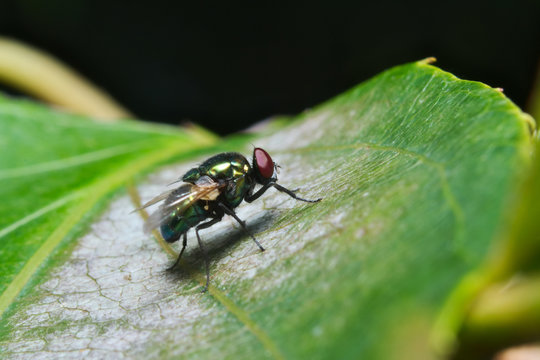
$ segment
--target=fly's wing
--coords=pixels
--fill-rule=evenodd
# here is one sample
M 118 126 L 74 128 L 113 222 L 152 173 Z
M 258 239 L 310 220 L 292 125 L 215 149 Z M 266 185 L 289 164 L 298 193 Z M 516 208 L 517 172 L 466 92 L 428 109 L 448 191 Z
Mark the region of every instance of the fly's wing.
M 138 211 L 139 211 L 157 203 L 167 198 L 172 193 L 177 189 L 170 189 L 156 196 L 141 206 L 133 210 L 131 213 Z
M 183 185 L 175 189 L 163 193 L 157 196 L 144 205 L 143 208 L 144 208 L 165 199 L 167 200 L 157 210 L 152 213 L 146 221 L 143 229 L 145 233 L 150 233 L 154 229 L 160 226 L 163 222 L 170 214 L 174 210 L 174 206 L 170 205 L 172 203 L 178 203 L 190 196 L 193 185 L 191 184 L 183 184 Z
M 203 176 L 194 184 L 187 183 L 168 193 L 166 197 L 166 201 L 161 205 L 159 209 L 152 213 L 145 223 L 144 230 L 147 233 L 156 228 L 169 219 L 172 212 L 176 212 L 176 216 L 180 216 L 183 212 L 199 200 L 216 200 L 225 184 L 220 184 L 207 176 Z M 160 201 L 164 198 L 159 199 L 164 193 L 149 201 L 149 203 L 153 204 Z M 155 198 L 159 200 L 154 201 Z

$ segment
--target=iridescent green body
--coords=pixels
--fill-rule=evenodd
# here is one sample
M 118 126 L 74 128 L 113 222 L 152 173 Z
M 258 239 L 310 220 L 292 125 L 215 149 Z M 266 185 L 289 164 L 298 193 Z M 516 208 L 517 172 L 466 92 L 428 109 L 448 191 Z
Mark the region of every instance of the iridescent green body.
M 240 153 L 222 153 L 208 159 L 199 166 L 188 171 L 182 178 L 184 182 L 188 183 L 178 188 L 171 194 L 171 198 L 178 197 L 183 194 L 188 194 L 199 179 L 203 176 L 208 176 L 217 182 L 221 182 L 226 184 L 217 199 L 222 203 L 232 209 L 236 207 L 243 201 L 245 197 L 255 185 L 254 181 L 251 175 L 252 169 L 247 159 Z M 191 197 L 190 197 L 177 204 L 175 211 L 171 212 L 168 217 L 169 221 L 164 221 L 160 226 L 160 230 L 164 239 L 169 242 L 174 242 L 183 234 L 202 221 L 212 216 L 214 209 L 214 201 L 208 200 L 198 200 L 193 202 Z
M 205 206 L 204 202 L 199 200 L 191 204 L 192 200 L 188 198 L 176 206 L 176 210 L 167 215 L 169 220 L 162 223 L 160 227 L 160 231 L 164 239 L 169 242 L 176 241 L 180 235 L 188 231 L 192 227 L 209 217 L 209 213 Z M 191 191 L 192 185 L 187 185 L 187 184 L 180 187 L 173 192 L 170 196 L 178 196 L 183 194 L 187 194 Z
M 243 155 L 233 152 L 228 153 L 222 153 L 212 157 L 202 163 L 199 167 L 191 169 L 183 176 L 182 180 L 189 183 L 194 183 L 202 176 L 206 175 L 216 180 L 227 181 L 228 185 L 223 194 L 223 199 L 230 208 L 235 208 L 241 203 L 247 193 L 254 185 L 251 175 L 252 169 L 248 161 Z

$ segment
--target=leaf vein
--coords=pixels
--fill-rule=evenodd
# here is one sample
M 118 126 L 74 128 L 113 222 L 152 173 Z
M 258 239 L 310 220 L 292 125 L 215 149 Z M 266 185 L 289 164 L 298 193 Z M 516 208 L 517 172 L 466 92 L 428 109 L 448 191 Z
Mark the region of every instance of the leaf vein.
M 82 195 L 78 192 L 75 192 L 63 197 L 48 205 L 28 215 L 6 227 L 0 231 L 0 238 L 6 235 L 20 227 L 44 215 L 49 212 L 54 210 L 62 206 L 72 200 Z
M 132 152 L 138 151 L 145 146 L 149 145 L 149 141 L 143 141 L 133 144 L 126 144 L 104 149 L 70 157 L 43 163 L 35 164 L 27 166 L 2 170 L 0 172 L 0 180 L 15 178 L 24 176 L 53 171 L 74 167 L 93 162 L 121 155 Z

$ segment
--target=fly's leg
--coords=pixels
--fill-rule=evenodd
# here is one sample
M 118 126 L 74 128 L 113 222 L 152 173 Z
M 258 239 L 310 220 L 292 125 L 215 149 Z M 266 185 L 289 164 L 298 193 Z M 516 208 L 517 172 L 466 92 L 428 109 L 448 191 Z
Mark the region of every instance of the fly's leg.
M 257 199 L 265 193 L 275 182 L 269 182 L 261 187 L 256 193 L 247 196 L 243 199 L 247 202 L 250 203 Z
M 225 213 L 233 217 L 241 226 L 245 233 L 249 235 L 253 240 L 259 248 L 262 251 L 266 251 L 265 250 L 262 246 L 256 239 L 249 231 L 244 221 L 243 221 L 237 216 L 235 212 L 224 204 L 220 202 L 217 204 L 222 208 Z
M 187 233 L 186 231 L 183 235 L 183 241 L 182 248 L 178 257 L 174 264 L 166 270 L 171 270 L 175 268 L 179 263 L 182 256 L 187 245 Z
M 209 282 L 209 261 L 208 256 L 199 235 L 199 230 L 207 228 L 220 221 L 222 219 L 220 218 L 215 218 L 205 223 L 199 224 L 195 229 L 196 234 L 199 246 L 200 249 L 203 254 L 204 259 L 205 263 L 206 275 L 206 284 L 202 291 L 203 293 L 207 291 L 208 290 Z
M 271 181 L 262 187 L 255 193 L 249 196 L 245 196 L 245 201 L 249 203 L 257 199 L 265 193 L 270 187 L 274 187 L 279 191 L 283 192 L 295 199 L 298 200 L 311 203 L 315 203 L 323 200 L 321 198 L 314 200 L 305 199 L 299 197 L 295 194 L 299 189 L 290 190 L 280 185 L 273 181 Z
M 273 186 L 279 191 L 283 192 L 287 194 L 293 198 L 297 200 L 303 201 L 305 202 L 314 203 L 318 202 L 322 200 L 322 198 L 319 198 L 315 200 L 311 200 L 298 197 L 298 196 L 294 193 L 300 189 L 290 190 L 276 183 L 273 183 Z

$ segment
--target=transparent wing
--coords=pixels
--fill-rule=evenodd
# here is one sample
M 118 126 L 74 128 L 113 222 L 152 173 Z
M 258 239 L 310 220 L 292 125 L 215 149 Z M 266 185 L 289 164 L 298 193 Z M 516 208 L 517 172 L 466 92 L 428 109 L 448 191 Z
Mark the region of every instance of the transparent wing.
M 207 200 L 211 201 L 216 199 L 221 192 L 221 190 L 226 184 L 216 182 L 207 176 L 203 176 L 194 184 L 187 183 L 169 192 L 168 196 L 162 197 L 165 193 L 159 195 L 148 202 L 148 206 L 164 199 L 166 199 L 164 203 L 153 213 L 150 216 L 145 223 L 143 231 L 148 232 L 160 226 L 163 222 L 168 220 L 172 212 L 176 212 L 176 216 L 182 215 L 181 214 L 199 200 Z M 143 208 L 147 206 L 146 203 Z
M 156 196 L 141 206 L 133 210 L 132 213 L 141 210 L 157 203 L 167 198 L 170 194 L 176 190 L 177 189 L 170 189 Z
M 163 222 L 170 214 L 174 207 L 169 204 L 169 200 L 171 202 L 177 203 L 183 199 L 190 196 L 192 187 L 195 185 L 189 184 L 185 184 L 170 191 L 165 192 L 157 196 L 144 205 L 143 204 L 143 208 L 150 205 L 165 199 L 167 199 L 167 202 L 163 203 L 157 210 L 153 212 L 145 222 L 143 229 L 145 233 L 149 233 L 154 229 L 160 226 Z

